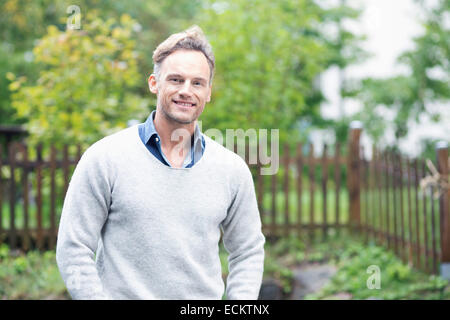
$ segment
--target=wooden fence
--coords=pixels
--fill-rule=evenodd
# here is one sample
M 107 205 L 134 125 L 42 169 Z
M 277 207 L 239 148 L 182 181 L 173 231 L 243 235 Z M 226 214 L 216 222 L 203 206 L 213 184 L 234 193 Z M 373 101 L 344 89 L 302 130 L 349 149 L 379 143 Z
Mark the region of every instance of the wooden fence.
M 280 163 L 280 169 L 277 174 L 264 176 L 260 174 L 262 166 L 261 162 L 255 165 L 248 164 L 254 170 L 255 184 L 258 204 L 262 216 L 263 228 L 265 235 L 281 236 L 295 233 L 300 234 L 307 232 L 311 235 L 320 233 L 326 237 L 330 230 L 336 231 L 342 228 L 348 227 L 348 209 L 345 205 L 341 205 L 342 200 L 347 203 L 345 182 L 347 159 L 341 155 L 341 146 L 338 142 L 335 147 L 334 153 L 330 154 L 328 145 L 323 146 L 322 155 L 316 155 L 313 144 L 303 145 L 299 143 L 293 151 L 288 145 L 283 147 Z
M 337 143 L 333 152 L 324 144 L 321 156 L 315 156 L 313 144 L 306 147 L 298 144 L 295 155 L 288 146 L 284 147 L 279 174 L 266 176 L 259 175 L 261 164 L 256 165 L 255 181 L 259 208 L 262 215 L 263 229 L 266 235 L 287 235 L 295 231 L 298 235 L 313 235 L 319 233 L 324 237 L 343 229 L 358 235 L 367 243 L 372 242 L 386 247 L 396 253 L 403 261 L 411 266 L 429 273 L 438 274 L 440 265 L 450 263 L 449 159 L 447 146 L 437 148 L 436 159 L 434 163 L 429 159 L 410 159 L 398 153 L 383 151 L 373 148 L 370 161 L 364 155 L 364 150 L 360 145 L 361 128 L 354 128 L 350 132 L 345 156 L 342 157 L 341 146 Z M 303 149 L 308 149 L 308 154 L 304 154 Z M 293 192 L 296 197 L 288 197 Z M 263 199 L 269 195 L 271 199 Z
M 69 146 L 64 146 L 60 158 L 56 147 L 51 147 L 49 159 L 42 159 L 42 146 L 38 146 L 35 152 L 36 156 L 34 160 L 29 159 L 29 150 L 25 144 L 15 142 L 8 144 L 6 157 L 0 147 L 0 243 L 7 242 L 11 248 L 20 248 L 25 251 L 34 248 L 42 250 L 55 248 L 59 218 L 61 213 L 62 203 L 74 168 L 81 157 L 81 146 L 76 146 L 76 155 L 69 157 Z M 4 171 L 8 173 L 4 178 Z
M 254 174 L 256 193 L 265 235 L 270 237 L 291 234 L 328 237 L 328 235 L 346 230 L 358 234 L 367 242 L 375 242 L 391 249 L 406 262 L 429 273 L 437 273 L 440 263 L 450 263 L 450 222 L 448 198 L 448 148 L 439 149 L 436 163 L 440 185 L 429 184 L 424 190 L 419 186 L 430 173 L 423 159 L 407 159 L 401 155 L 374 149 L 371 160 L 365 158 L 359 143 L 362 128 L 353 128 L 349 134 L 349 140 L 346 146 L 336 144 L 333 150 L 325 144 L 319 156 L 314 150 L 314 145 L 296 145 L 295 150 L 288 146 L 281 147 L 280 170 L 274 175 L 260 175 L 262 164 L 249 165 Z M 46 250 L 55 248 L 58 224 L 64 198 L 72 173 L 82 154 L 80 147 L 64 146 L 61 151 L 53 147 L 47 160 L 42 158 L 42 147 L 30 150 L 22 143 L 10 143 L 4 156 L 0 147 L 0 243 L 5 242 L 13 248 Z M 434 191 L 438 189 L 440 193 L 439 199 L 433 200 L 427 191 Z M 30 151 L 35 155 L 32 161 L 29 156 Z
M 361 188 L 362 192 L 361 221 L 358 227 L 363 235 L 366 242 L 372 241 L 383 245 L 392 250 L 406 263 L 424 271 L 435 274 L 439 273 L 439 263 L 450 263 L 450 253 L 449 249 L 450 241 L 450 226 L 448 204 L 449 199 L 448 178 L 448 148 L 437 148 L 437 169 L 432 162 L 421 159 L 410 159 L 394 152 L 382 152 L 374 147 L 372 160 L 368 161 L 361 156 Z

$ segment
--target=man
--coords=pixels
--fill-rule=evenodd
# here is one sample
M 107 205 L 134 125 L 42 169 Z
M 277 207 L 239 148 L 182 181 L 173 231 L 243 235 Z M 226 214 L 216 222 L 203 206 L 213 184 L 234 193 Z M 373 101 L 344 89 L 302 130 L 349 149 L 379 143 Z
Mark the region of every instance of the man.
M 157 95 L 157 107 L 143 124 L 135 125 L 99 140 L 86 150 L 75 169 L 66 195 L 59 228 L 56 257 L 59 269 L 73 299 L 221 299 L 225 289 L 222 277 L 218 246 L 222 231 L 223 243 L 229 254 L 229 273 L 225 292 L 228 299 L 257 299 L 262 279 L 265 239 L 261 231 L 261 224 L 251 174 L 248 167 L 240 157 L 201 133 L 197 121 L 211 95 L 211 85 L 214 69 L 214 56 L 210 46 L 199 27 L 195 27 L 173 35 L 158 46 L 153 55 L 154 72 L 148 79 L 150 91 Z

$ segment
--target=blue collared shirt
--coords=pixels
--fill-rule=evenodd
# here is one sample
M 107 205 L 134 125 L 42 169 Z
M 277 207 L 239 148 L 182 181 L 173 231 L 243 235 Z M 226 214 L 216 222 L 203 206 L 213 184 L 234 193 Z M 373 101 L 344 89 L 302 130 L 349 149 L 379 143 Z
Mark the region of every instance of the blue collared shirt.
M 161 146 L 161 140 L 158 134 L 154 125 L 154 118 L 157 110 L 152 111 L 152 112 L 144 123 L 139 124 L 138 128 L 139 134 L 141 140 L 149 151 L 160 161 L 167 166 L 171 166 L 169 162 L 162 151 Z M 190 154 L 187 155 L 183 163 L 182 168 L 189 168 L 193 166 L 202 157 L 205 147 L 205 140 L 197 124 L 192 138 Z

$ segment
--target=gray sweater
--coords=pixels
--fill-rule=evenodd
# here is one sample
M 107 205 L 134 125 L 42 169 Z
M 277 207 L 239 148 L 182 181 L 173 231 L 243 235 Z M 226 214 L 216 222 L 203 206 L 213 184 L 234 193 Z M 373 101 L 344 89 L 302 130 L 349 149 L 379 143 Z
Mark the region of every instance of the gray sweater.
M 137 124 L 99 140 L 87 149 L 80 160 L 72 176 L 64 203 L 59 228 L 56 253 L 58 267 L 69 292 L 74 299 L 221 299 L 225 288 L 223 281 L 218 246 L 222 231 L 224 245 L 229 254 L 228 258 L 229 274 L 227 279 L 226 294 L 228 299 L 257 299 L 262 279 L 265 239 L 261 231 L 261 222 L 257 206 L 253 182 L 249 168 L 240 157 L 209 138 L 205 136 L 206 147 L 203 157 L 191 168 L 175 168 L 166 166 L 149 153 L 139 138 Z

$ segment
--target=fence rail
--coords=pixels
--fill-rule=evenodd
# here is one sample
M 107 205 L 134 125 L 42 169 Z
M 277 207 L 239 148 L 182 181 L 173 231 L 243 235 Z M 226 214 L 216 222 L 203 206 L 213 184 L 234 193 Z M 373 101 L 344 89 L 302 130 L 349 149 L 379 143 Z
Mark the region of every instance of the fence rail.
M 356 127 L 350 130 L 348 143 L 345 147 L 335 143 L 333 150 L 328 144 L 323 146 L 321 154 L 316 153 L 314 144 L 298 144 L 293 148 L 287 145 L 282 147 L 279 172 L 272 175 L 260 175 L 262 164 L 249 165 L 254 175 L 257 200 L 263 224 L 263 231 L 266 236 L 281 236 L 290 234 L 327 237 L 331 233 L 337 233 L 346 230 L 361 236 L 362 240 L 383 245 L 395 252 L 403 261 L 418 269 L 437 274 L 440 265 L 450 263 L 450 228 L 448 174 L 448 147 L 438 149 L 436 161 L 440 184 L 430 184 L 423 188 L 419 185 L 429 176 L 426 162 L 422 159 L 408 159 L 400 154 L 373 148 L 371 159 L 367 159 L 360 144 L 361 128 Z M 52 146 L 47 160 L 42 157 L 42 145 L 35 150 L 30 150 L 25 144 L 15 142 L 7 145 L 7 152 L 3 155 L 0 147 L 0 244 L 5 241 L 13 248 L 28 250 L 34 248 L 42 250 L 55 248 L 58 224 L 65 195 L 73 170 L 81 157 L 82 151 L 80 147 L 70 148 L 66 145 L 59 150 Z M 433 199 L 429 193 L 440 190 L 439 199 Z M 34 151 L 34 159 L 30 159 L 29 152 Z M 246 160 L 248 164 L 249 156 L 247 147 Z

